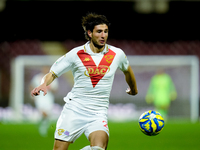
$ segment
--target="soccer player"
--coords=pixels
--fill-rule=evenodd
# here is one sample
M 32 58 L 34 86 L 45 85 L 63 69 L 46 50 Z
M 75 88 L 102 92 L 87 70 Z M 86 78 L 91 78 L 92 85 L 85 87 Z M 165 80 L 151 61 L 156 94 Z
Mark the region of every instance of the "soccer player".
M 39 131 L 40 135 L 44 137 L 47 136 L 48 131 L 50 124 L 50 117 L 54 103 L 54 94 L 57 90 L 58 86 L 58 82 L 56 79 L 52 84 L 47 87 L 48 91 L 48 94 L 45 96 L 42 95 L 42 94 L 38 96 L 33 98 L 35 105 L 35 106 L 41 115 L 41 119 L 39 123 Z M 49 67 L 45 66 L 44 65 L 41 69 L 41 72 L 33 76 L 33 77 L 30 83 L 30 88 L 31 90 L 35 87 L 39 85 L 44 75 L 49 72 Z
M 168 117 L 168 112 L 171 102 L 177 98 L 177 94 L 175 86 L 172 79 L 171 78 L 167 73 L 165 73 L 164 69 L 158 69 L 157 73 L 152 77 L 150 82 L 146 97 L 146 102 L 150 104 L 151 103 L 153 103 L 155 107 L 156 111 L 158 111 L 166 120 Z
M 88 42 L 81 46 L 74 48 L 56 61 L 52 66 L 49 73 L 44 76 L 43 83 L 39 86 L 32 90 L 31 94 L 36 96 L 40 94 L 40 91 L 44 91 L 44 96 L 47 92 L 47 86 L 53 82 L 53 80 L 70 70 L 72 71 L 74 78 L 74 86 L 64 99 L 66 103 L 57 122 L 55 136 L 54 150 L 68 150 L 69 145 L 84 133 L 87 138 L 90 142 L 90 144 L 81 150 L 106 150 L 109 138 L 109 129 L 107 123 L 107 111 L 109 103 L 109 97 L 115 73 L 118 67 L 124 73 L 126 81 L 130 87 L 125 91 L 131 95 L 136 95 L 138 92 L 135 77 L 124 52 L 120 49 L 110 45 L 106 44 L 107 41 L 110 23 L 104 15 L 99 15 L 94 13 L 90 13 L 82 18 L 82 26 L 85 32 L 85 35 Z

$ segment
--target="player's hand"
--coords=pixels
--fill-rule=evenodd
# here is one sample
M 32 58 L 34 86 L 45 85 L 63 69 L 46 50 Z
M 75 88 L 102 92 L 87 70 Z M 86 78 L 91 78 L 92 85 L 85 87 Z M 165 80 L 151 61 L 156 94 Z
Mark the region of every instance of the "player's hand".
M 40 86 L 35 88 L 31 91 L 31 95 L 33 96 L 37 96 L 40 95 L 40 91 L 43 91 L 45 93 L 43 95 L 45 96 L 47 93 L 47 88 L 42 86 L 41 84 Z
M 127 88 L 126 93 L 130 95 L 135 95 L 139 92 L 136 90 L 133 91 L 129 88 Z

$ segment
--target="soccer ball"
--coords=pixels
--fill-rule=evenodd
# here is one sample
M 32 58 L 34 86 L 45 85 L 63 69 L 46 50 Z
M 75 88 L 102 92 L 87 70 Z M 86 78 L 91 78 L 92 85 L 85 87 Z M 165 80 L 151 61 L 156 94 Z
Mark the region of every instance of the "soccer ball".
M 154 136 L 158 134 L 163 130 L 164 124 L 164 120 L 160 113 L 156 111 L 150 110 L 145 112 L 140 116 L 139 121 L 139 127 L 141 131 L 145 134 L 150 136 Z

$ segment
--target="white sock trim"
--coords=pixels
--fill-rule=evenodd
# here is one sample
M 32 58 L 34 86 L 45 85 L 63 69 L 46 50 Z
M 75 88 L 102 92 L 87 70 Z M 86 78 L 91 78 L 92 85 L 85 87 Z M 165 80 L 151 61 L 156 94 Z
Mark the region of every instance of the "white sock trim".
M 104 150 L 104 149 L 98 146 L 95 146 L 91 147 L 91 150 Z
M 91 150 L 90 145 L 86 146 L 83 148 L 79 150 Z

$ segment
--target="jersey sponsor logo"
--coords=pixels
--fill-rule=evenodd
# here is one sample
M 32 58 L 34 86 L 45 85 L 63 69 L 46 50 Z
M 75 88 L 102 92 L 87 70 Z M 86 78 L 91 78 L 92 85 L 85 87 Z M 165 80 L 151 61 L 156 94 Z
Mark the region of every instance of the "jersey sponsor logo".
M 94 74 L 97 75 L 103 76 L 110 71 L 110 67 L 108 66 L 100 65 L 102 66 L 98 66 L 98 68 L 95 68 L 91 66 L 90 67 L 88 66 L 87 70 L 84 72 L 85 76 L 89 77 L 93 77 L 89 75 L 93 74 L 94 76 Z
M 83 50 L 79 50 L 77 54 L 81 60 L 83 64 L 86 68 L 86 71 L 84 71 L 85 76 L 90 77 L 93 87 L 94 88 L 97 84 L 103 77 L 104 75 L 110 71 L 110 66 L 112 63 L 116 54 L 116 53 L 111 50 L 109 50 L 109 52 L 104 55 L 98 66 L 97 67 L 91 56 Z

